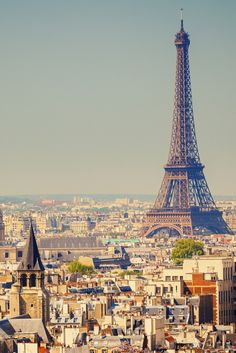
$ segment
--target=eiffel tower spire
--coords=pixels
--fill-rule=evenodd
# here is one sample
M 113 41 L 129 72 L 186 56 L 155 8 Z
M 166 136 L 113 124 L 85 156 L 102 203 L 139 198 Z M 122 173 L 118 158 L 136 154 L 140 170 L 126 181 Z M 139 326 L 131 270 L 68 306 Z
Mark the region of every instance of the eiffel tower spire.
M 183 8 L 180 9 L 181 17 L 181 29 L 179 30 L 184 31 L 183 20 Z
M 145 221 L 145 235 L 150 236 L 162 228 L 169 228 L 174 229 L 181 234 L 186 234 L 190 235 L 200 231 L 206 231 L 214 233 L 233 233 L 223 219 L 222 214 L 217 208 L 207 184 L 203 171 L 204 167 L 201 163 L 196 138 L 192 100 L 189 58 L 188 53 L 190 42 L 188 33 L 184 30 L 182 10 L 181 8 L 181 23 L 180 30 L 175 37 L 175 44 L 177 52 L 174 107 L 171 140 L 168 161 L 165 167 L 165 174 L 157 197 L 154 206 L 147 215 Z

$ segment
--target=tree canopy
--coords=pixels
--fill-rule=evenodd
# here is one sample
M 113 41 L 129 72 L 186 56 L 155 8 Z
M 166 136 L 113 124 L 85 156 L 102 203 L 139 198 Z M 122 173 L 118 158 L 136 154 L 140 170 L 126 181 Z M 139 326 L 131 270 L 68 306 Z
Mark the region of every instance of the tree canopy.
M 94 271 L 93 267 L 91 266 L 87 266 L 82 264 L 77 260 L 73 260 L 75 261 L 70 262 L 68 266 L 68 271 L 71 273 L 78 273 L 82 275 L 89 274 L 93 273 Z
M 192 258 L 194 254 L 195 255 L 203 255 L 204 253 L 204 245 L 201 241 L 197 241 L 193 239 L 189 238 L 185 239 L 181 239 L 175 242 L 175 244 L 171 254 L 171 258 L 175 264 L 179 264 L 183 263 L 183 259 L 186 258 Z
M 126 270 L 122 271 L 119 275 L 122 279 L 124 279 L 126 275 L 134 275 L 138 276 L 142 275 L 142 272 L 141 271 Z

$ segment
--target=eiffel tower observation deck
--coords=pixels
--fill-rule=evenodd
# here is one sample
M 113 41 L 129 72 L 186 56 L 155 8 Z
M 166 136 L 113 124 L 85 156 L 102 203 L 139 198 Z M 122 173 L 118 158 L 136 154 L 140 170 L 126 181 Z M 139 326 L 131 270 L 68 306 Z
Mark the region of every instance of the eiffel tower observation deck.
M 181 25 L 180 30 L 175 37 L 175 44 L 177 52 L 174 108 L 171 140 L 168 161 L 164 168 L 165 174 L 157 197 L 154 206 L 147 214 L 144 220 L 143 234 L 148 237 L 152 236 L 156 233 L 163 229 L 168 229 L 172 232 L 177 232 L 181 235 L 206 234 L 214 233 L 221 234 L 232 234 L 231 230 L 223 219 L 222 214 L 217 208 L 208 186 L 203 172 L 204 166 L 200 160 L 195 130 L 192 100 L 190 73 L 188 50 L 190 44 L 189 35 L 185 31 L 181 11 Z

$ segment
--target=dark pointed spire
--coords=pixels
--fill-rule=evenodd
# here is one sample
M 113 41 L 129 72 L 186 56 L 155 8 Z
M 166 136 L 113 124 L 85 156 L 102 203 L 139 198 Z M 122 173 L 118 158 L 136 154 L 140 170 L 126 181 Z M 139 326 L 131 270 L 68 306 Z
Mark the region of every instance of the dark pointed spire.
M 183 20 L 183 8 L 180 9 L 181 15 L 181 29 L 179 30 L 184 31 Z
M 29 271 L 35 270 L 38 271 L 44 271 L 44 267 L 42 263 L 37 244 L 33 228 L 32 220 L 30 220 L 30 233 L 24 249 L 23 258 L 20 264 L 19 265 L 18 270 Z

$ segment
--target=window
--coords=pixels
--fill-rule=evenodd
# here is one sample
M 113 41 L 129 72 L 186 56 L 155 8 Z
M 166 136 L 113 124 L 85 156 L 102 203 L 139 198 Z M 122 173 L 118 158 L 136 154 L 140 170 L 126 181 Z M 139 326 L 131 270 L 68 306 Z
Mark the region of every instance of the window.
M 5 252 L 4 256 L 6 257 L 4 258 L 9 258 L 9 253 L 7 252 Z
M 30 276 L 29 283 L 29 287 L 36 287 L 36 275 L 35 274 L 31 274 Z
M 32 307 L 35 305 L 31 304 L 31 308 Z
M 22 274 L 20 277 L 20 283 L 22 287 L 26 287 L 27 285 L 27 275 L 26 274 Z
M 223 268 L 223 279 L 226 280 L 227 279 L 226 276 L 226 268 Z
M 21 258 L 23 254 L 23 252 L 22 251 L 18 251 L 17 254 L 18 257 Z
M 168 291 L 168 287 L 164 287 L 163 289 L 163 293 L 167 293 Z

